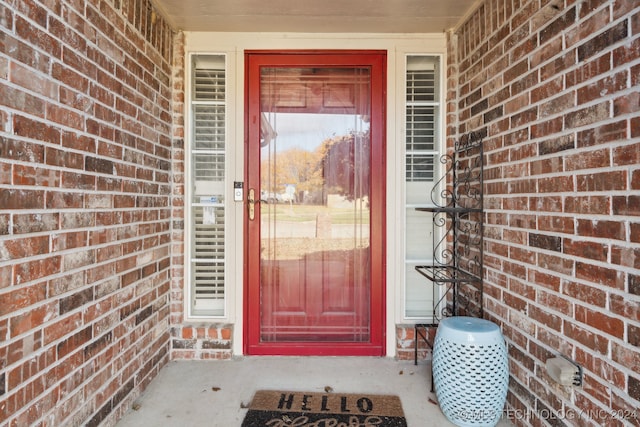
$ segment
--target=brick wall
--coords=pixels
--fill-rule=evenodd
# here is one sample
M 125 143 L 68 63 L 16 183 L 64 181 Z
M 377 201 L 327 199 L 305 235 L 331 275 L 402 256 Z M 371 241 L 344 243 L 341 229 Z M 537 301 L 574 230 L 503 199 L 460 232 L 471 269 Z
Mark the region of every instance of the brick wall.
M 486 128 L 485 210 L 486 214 L 485 258 L 485 304 L 487 316 L 501 325 L 509 346 L 511 376 L 508 403 L 513 422 L 520 425 L 640 425 L 640 269 L 640 3 L 630 0 L 542 0 L 486 0 L 450 38 L 450 87 L 456 87 L 456 115 L 449 115 L 449 132 L 455 134 Z M 561 387 L 550 379 L 543 368 L 547 359 L 560 354 L 575 360 L 584 368 L 584 387 Z
M 0 2 L 0 425 L 91 425 L 114 423 L 169 358 L 169 281 L 171 226 L 171 81 L 172 31 L 147 0 L 47 1 Z

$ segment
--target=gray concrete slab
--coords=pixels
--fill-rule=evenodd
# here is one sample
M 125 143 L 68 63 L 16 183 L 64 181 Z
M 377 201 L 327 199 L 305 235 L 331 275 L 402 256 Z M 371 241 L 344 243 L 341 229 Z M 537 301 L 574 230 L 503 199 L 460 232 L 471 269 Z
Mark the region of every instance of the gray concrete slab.
M 350 357 L 243 357 L 231 360 L 201 361 L 171 361 L 161 372 L 135 404 L 136 409 L 130 409 L 116 427 L 167 427 L 176 426 L 239 427 L 247 411 L 243 406 L 249 404 L 255 392 L 260 389 L 323 392 L 328 386 L 336 393 L 355 393 L 392 394 L 400 397 L 409 427 L 431 427 L 452 426 L 435 402 L 435 395 L 430 392 L 430 365 L 425 361 L 416 366 L 410 361 L 399 361 L 388 358 Z M 500 426 L 509 426 L 508 421 L 501 421 Z

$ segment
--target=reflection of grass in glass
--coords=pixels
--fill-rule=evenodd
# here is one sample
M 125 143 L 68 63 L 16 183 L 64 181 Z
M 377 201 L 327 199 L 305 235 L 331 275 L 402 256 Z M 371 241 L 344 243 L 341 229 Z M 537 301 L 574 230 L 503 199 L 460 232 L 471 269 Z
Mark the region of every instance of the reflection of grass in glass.
M 352 224 L 356 222 L 363 224 L 369 224 L 369 210 L 365 206 L 362 212 L 356 212 L 354 208 L 332 208 L 322 205 L 312 205 L 262 204 L 262 215 L 275 214 L 279 221 L 304 222 L 315 221 L 318 215 L 326 215 L 330 216 L 332 224 Z
M 350 253 L 353 253 L 358 250 L 369 248 L 369 239 L 363 239 L 355 244 L 354 239 L 328 239 L 306 238 L 285 238 L 274 241 L 267 239 L 263 239 L 261 251 L 261 259 L 266 260 L 301 259 L 313 253 L 339 253 L 343 260 L 346 260 Z

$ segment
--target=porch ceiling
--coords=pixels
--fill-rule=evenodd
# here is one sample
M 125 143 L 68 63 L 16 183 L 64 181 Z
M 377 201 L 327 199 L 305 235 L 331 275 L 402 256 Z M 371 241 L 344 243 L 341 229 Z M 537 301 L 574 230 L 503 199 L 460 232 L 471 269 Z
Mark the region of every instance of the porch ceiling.
M 174 28 L 187 31 L 246 32 L 303 32 L 348 33 L 427 33 L 440 32 L 453 27 L 470 11 L 478 0 L 282 0 L 152 0 L 161 11 Z

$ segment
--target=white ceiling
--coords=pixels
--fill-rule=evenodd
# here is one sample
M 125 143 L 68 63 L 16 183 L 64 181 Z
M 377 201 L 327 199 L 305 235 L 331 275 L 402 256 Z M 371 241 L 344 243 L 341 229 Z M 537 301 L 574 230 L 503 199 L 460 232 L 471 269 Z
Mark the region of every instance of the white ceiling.
M 389 33 L 428 33 L 441 32 L 454 27 L 473 7 L 478 0 L 153 0 L 154 4 L 162 11 L 164 16 L 174 28 L 187 31 L 244 32 L 262 32 Z

